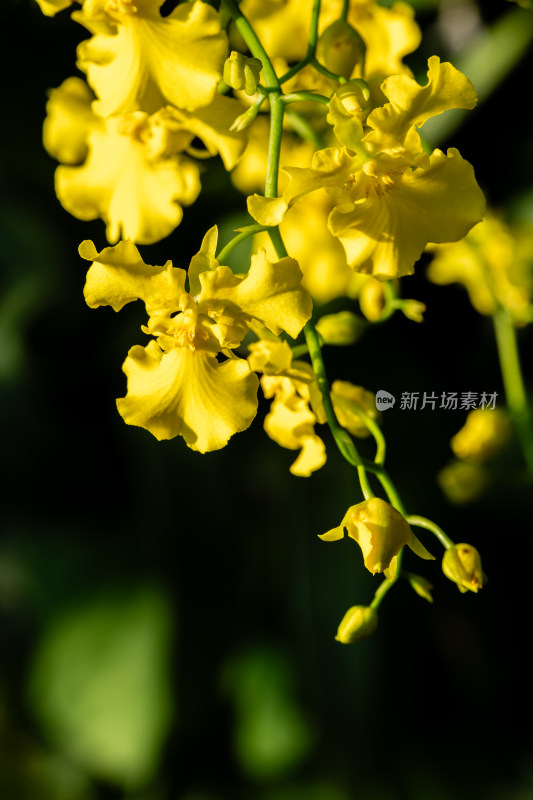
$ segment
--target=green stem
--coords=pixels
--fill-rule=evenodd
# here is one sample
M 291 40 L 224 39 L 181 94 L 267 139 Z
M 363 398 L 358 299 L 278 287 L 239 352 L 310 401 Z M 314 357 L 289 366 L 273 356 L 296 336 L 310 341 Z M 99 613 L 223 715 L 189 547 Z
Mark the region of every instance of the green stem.
M 343 0 L 343 6 L 341 14 L 340 19 L 344 21 L 347 21 L 348 14 L 349 12 L 350 0 Z
M 493 320 L 498 352 L 507 404 L 511 413 L 518 440 L 530 473 L 533 477 L 533 427 L 521 367 L 516 334 L 516 330 L 508 313 L 505 309 L 499 308 L 493 316 Z
M 314 0 L 311 16 L 307 50 L 305 57 L 285 73 L 280 80 L 280 83 L 284 83 L 289 80 L 297 74 L 314 59 L 318 38 L 318 24 L 321 4 L 321 0 Z
M 350 436 L 340 425 L 336 417 L 332 402 L 326 373 L 321 351 L 319 335 L 313 324 L 309 321 L 304 328 L 304 332 L 313 368 L 322 397 L 323 405 L 327 421 L 335 441 L 339 450 L 349 463 L 357 468 L 362 491 L 365 499 L 373 498 L 374 494 L 369 484 L 366 472 L 366 468 Z
M 303 356 L 308 354 L 309 352 L 307 344 L 302 344 L 291 348 L 292 354 L 293 359 L 297 359 Z
M 453 542 L 437 524 L 426 518 L 419 516 L 413 515 L 406 517 L 407 522 L 411 525 L 429 530 L 435 535 L 444 547 L 446 550 L 454 546 Z
M 271 112 L 270 128 L 266 177 L 265 188 L 265 197 L 270 198 L 277 198 L 280 154 L 283 129 L 284 104 L 281 99 L 281 95 L 276 93 L 269 96 Z
M 397 490 L 389 475 L 384 469 L 383 469 L 376 473 L 384 489 L 391 504 L 405 517 L 407 517 L 407 513 Z
M 314 57 L 316 50 L 318 39 L 318 27 L 321 4 L 321 0 L 314 0 L 311 17 L 309 34 L 308 39 L 307 56 Z
M 324 105 L 329 105 L 329 98 L 324 95 L 311 91 L 298 91 L 296 92 L 288 93 L 282 96 L 282 101 L 287 104 L 297 102 L 317 102 Z
M 321 73 L 328 78 L 337 82 L 342 85 L 347 82 L 346 78 L 335 73 L 334 73 L 328 69 L 315 58 L 313 58 L 310 63 L 311 63 L 314 69 Z
M 381 466 L 384 465 L 386 453 L 386 442 L 383 434 L 377 423 L 374 419 L 364 412 L 365 411 L 358 406 L 358 414 L 373 437 L 376 444 L 376 453 L 374 459 L 375 463 Z
M 246 230 L 241 231 L 224 246 L 217 257 L 219 263 L 223 264 L 228 256 L 233 250 L 236 247 L 242 242 L 251 236 L 262 231 L 266 230 L 266 228 L 259 224 L 247 226 Z
M 252 55 L 260 59 L 263 65 L 263 72 L 269 93 L 268 97 L 271 113 L 267 168 L 265 187 L 265 197 L 273 198 L 277 196 L 279 164 L 285 106 L 280 83 L 268 55 L 259 41 L 252 27 L 240 10 L 235 0 L 222 0 L 231 14 Z M 321 353 L 320 338 L 313 324 L 309 320 L 304 329 L 307 344 L 313 367 L 322 396 L 326 417 L 338 448 L 348 462 L 357 468 L 364 497 L 368 499 L 374 496 L 366 475 L 366 468 L 349 434 L 341 427 L 336 418 L 329 391 L 329 386 Z M 277 255 L 281 259 L 288 255 L 278 227 L 269 228 L 269 234 Z M 309 52 L 316 47 L 318 16 L 320 9 L 320 0 L 314 1 L 310 39 Z

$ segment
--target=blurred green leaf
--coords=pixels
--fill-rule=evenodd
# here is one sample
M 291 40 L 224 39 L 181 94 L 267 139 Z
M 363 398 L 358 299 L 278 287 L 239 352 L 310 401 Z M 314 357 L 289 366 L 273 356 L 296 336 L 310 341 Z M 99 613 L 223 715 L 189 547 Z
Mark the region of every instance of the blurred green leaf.
M 30 705 L 52 743 L 93 775 L 130 788 L 135 788 L 149 780 L 157 766 L 172 714 L 172 697 L 169 672 L 170 612 L 164 596 L 155 590 L 145 588 L 138 592 L 99 596 L 54 621 L 38 647 L 30 677 L 29 692 Z
M 293 695 L 292 682 L 288 665 L 281 655 L 267 650 L 258 649 L 249 651 L 229 665 L 224 677 L 226 686 L 235 703 L 237 715 L 235 733 L 235 751 L 242 768 L 250 775 L 258 779 L 278 777 L 286 773 L 300 763 L 308 753 L 314 741 L 314 733 Z

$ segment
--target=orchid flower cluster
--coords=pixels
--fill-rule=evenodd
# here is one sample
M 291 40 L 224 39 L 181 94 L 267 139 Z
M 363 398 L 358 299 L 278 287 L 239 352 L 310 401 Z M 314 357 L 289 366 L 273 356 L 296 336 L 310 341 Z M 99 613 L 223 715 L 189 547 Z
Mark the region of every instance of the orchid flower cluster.
M 136 299 L 145 303 L 147 344 L 132 346 L 124 363 L 128 391 L 116 404 L 125 423 L 146 429 L 160 441 L 180 436 L 191 449 L 204 453 L 223 448 L 232 436 L 248 429 L 257 414 L 259 386 L 271 405 L 263 427 L 278 445 L 298 452 L 290 473 L 307 478 L 326 462 L 326 445 L 316 428 L 328 424 L 335 444 L 359 478 L 353 504 L 335 527 L 320 537 L 327 542 L 343 538 L 345 533 L 359 545 L 367 570 L 385 576 L 370 604 L 350 607 L 340 624 L 336 639 L 347 644 L 369 635 L 377 625 L 377 607 L 401 576 L 420 596 L 432 601 L 428 580 L 401 567 L 406 545 L 421 560 L 434 557 L 413 532 L 413 526 L 432 532 L 444 548 L 443 571 L 462 591 L 479 591 L 485 580 L 477 550 L 469 544 L 455 543 L 433 521 L 407 512 L 385 466 L 385 443 L 372 390 L 344 381 L 327 382 L 322 345 L 347 346 L 357 339 L 362 318 L 349 311 L 313 319 L 313 306 L 341 296 L 356 300 L 366 321 L 381 321 L 396 310 L 421 322 L 424 305 L 398 295 L 399 278 L 411 274 L 426 245 L 454 247 L 484 218 L 485 201 L 472 167 L 455 148 L 429 151 L 418 130 L 432 117 L 452 108 L 473 109 L 477 98 L 472 82 L 452 65 L 430 57 L 424 86 L 418 83 L 402 60 L 420 43 L 420 32 L 409 6 L 400 2 L 387 9 L 374 0 L 281 0 L 221 0 L 220 7 L 199 0 L 178 3 L 166 17 L 161 14 L 162 0 L 83 0 L 71 17 L 90 33 L 78 47 L 77 66 L 87 78 L 71 77 L 50 93 L 44 130 L 44 146 L 58 161 L 55 192 L 66 210 L 81 220 L 103 219 L 109 246 L 99 249 L 88 240 L 78 250 L 89 265 L 84 293 L 89 307 L 110 306 L 116 311 Z M 216 225 L 207 231 L 188 268 L 146 265 L 136 246 L 156 242 L 170 235 L 199 194 L 203 159 L 219 156 L 234 185 L 248 195 L 247 206 L 252 221 L 221 249 Z M 234 247 L 254 236 L 249 269 L 236 275 L 225 261 Z M 74 4 L 74 0 L 35 0 L 50 17 Z M 373 437 L 376 446 L 374 459 L 362 458 L 353 438 Z M 434 262 L 432 279 L 444 283 L 445 251 Z M 513 313 L 522 318 L 521 300 L 513 295 Z M 303 331 L 306 344 L 293 344 Z M 370 475 L 383 496 L 375 495 Z

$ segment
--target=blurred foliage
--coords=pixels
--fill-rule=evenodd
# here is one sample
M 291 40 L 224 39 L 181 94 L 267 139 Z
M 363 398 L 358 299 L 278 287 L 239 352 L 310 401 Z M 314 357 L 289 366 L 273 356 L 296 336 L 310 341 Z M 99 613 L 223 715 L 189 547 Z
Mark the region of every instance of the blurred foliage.
M 164 597 L 153 591 L 141 590 L 130 596 L 96 596 L 79 608 L 70 608 L 60 617 L 55 617 L 52 626 L 37 645 L 29 683 L 29 703 L 51 742 L 91 774 L 128 787 L 142 785 L 153 776 L 175 706 L 168 668 L 170 617 Z
M 46 91 L 74 72 L 75 45 L 86 34 L 64 14 L 46 20 L 33 0 L 3 0 L 0 9 L 5 113 L 1 136 L 0 410 L 3 472 L 0 558 L 0 800 L 473 800 L 533 800 L 533 737 L 528 642 L 530 595 L 520 564 L 529 557 L 530 499 L 514 475 L 519 450 L 509 452 L 500 465 L 500 481 L 482 501 L 463 508 L 449 505 L 436 483 L 436 474 L 451 457 L 449 441 L 465 420 L 454 413 L 388 411 L 383 423 L 388 443 L 388 464 L 408 507 L 433 517 L 456 539 L 479 545 L 490 582 L 480 595 L 464 597 L 441 576 L 439 563 L 427 565 L 435 600 L 430 608 L 404 583 L 384 606 L 376 636 L 353 647 L 342 647 L 332 639 L 346 607 L 367 600 L 375 586 L 352 542 L 327 545 L 317 539 L 354 500 L 354 479 L 328 441 L 328 465 L 309 480 L 294 478 L 287 471 L 293 457 L 264 436 L 260 415 L 249 432 L 236 436 L 224 451 L 201 457 L 177 441 L 157 443 L 144 431 L 124 427 L 113 402 L 125 390 L 120 365 L 131 343 L 143 341 L 136 308 L 122 310 L 120 326 L 111 310 L 88 311 L 83 302 L 84 267 L 75 250 L 83 238 L 103 244 L 103 223 L 80 223 L 61 210 L 53 191 L 54 164 L 41 147 Z M 471 162 L 492 204 L 515 217 L 533 219 L 533 133 L 527 94 L 532 66 L 530 13 L 502 0 L 479 3 L 412 0 L 425 37 L 410 65 L 423 75 L 428 54 L 451 57 L 470 74 L 485 99 L 476 111 L 434 134 L 442 146 L 456 145 Z M 473 313 L 461 289 L 428 284 L 423 259 L 405 291 L 428 305 L 424 329 L 398 316 L 360 339 L 351 358 L 329 347 L 326 361 L 331 376 L 396 394 L 406 391 L 502 391 L 491 324 Z M 242 222 L 242 198 L 229 186 L 223 169 L 204 173 L 202 194 L 171 238 L 142 250 L 147 262 L 186 265 L 224 198 L 223 243 Z M 463 7 L 476 23 L 458 51 L 441 22 L 452 6 Z M 243 271 L 249 242 L 233 253 L 231 267 Z M 531 331 L 520 331 L 521 348 L 531 347 Z M 333 312 L 346 308 L 338 301 L 324 309 Z

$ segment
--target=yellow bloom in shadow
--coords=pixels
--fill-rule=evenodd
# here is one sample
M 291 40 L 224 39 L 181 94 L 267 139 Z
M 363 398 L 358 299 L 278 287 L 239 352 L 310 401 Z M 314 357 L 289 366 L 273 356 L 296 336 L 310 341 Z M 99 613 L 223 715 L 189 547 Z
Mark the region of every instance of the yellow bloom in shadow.
M 271 264 L 262 253 L 254 257 L 248 275 L 240 278 L 216 260 L 217 229 L 213 227 L 205 236 L 200 251 L 191 261 L 188 272 L 173 267 L 170 261 L 162 267 L 145 265 L 132 241 L 124 241 L 99 253 L 90 240 L 80 244 L 80 256 L 92 262 L 83 293 L 90 308 L 108 304 L 116 311 L 137 298 L 144 301 L 149 321 L 141 330 L 154 337 L 145 348 L 137 345 L 130 350 L 123 367 L 128 379 L 128 394 L 117 401 L 118 411 L 127 423 L 145 428 L 160 440 L 181 435 L 192 449 L 205 452 L 222 448 L 232 435 L 249 427 L 256 413 L 258 380 L 245 360 L 236 357 L 231 350 L 238 346 L 254 321 L 259 321 L 275 334 L 285 331 L 295 337 L 311 314 L 311 299 L 301 287 L 301 274 L 296 262 L 289 258 Z
M 264 373 L 261 379 L 261 386 L 266 399 L 273 399 L 270 411 L 266 416 L 264 424 L 265 431 L 276 443 L 285 448 L 301 451 L 289 471 L 296 476 L 307 477 L 323 466 L 326 461 L 325 445 L 322 440 L 315 432 L 314 427 L 317 422 L 326 422 L 320 393 L 312 367 L 305 362 L 292 360 L 292 352 L 287 342 L 266 340 L 261 340 L 249 346 L 250 355 L 247 359 L 252 370 Z
M 507 225 L 493 214 L 489 214 L 485 220 L 474 227 L 461 242 L 429 247 L 434 257 L 427 274 L 430 281 L 443 286 L 457 281 L 466 288 L 471 303 L 478 312 L 485 315 L 493 315 L 500 306 L 507 310 L 516 326 L 526 325 L 532 318 L 531 300 L 533 293 L 533 273 L 531 266 L 533 259 L 533 228 L 526 224 Z
M 464 427 L 452 438 L 451 443 L 452 450 L 458 458 L 479 463 L 492 459 L 500 453 L 511 439 L 512 433 L 511 423 L 506 413 L 501 409 L 478 408 L 469 413 Z
M 308 477 L 326 463 L 326 450 L 322 440 L 315 432 L 315 425 L 327 423 L 321 392 L 312 366 L 304 361 L 294 361 L 289 343 L 274 339 L 261 339 L 257 342 L 250 344 L 248 362 L 253 371 L 262 372 L 261 385 L 266 399 L 273 398 L 270 410 L 265 419 L 264 427 L 266 432 L 276 443 L 285 448 L 301 451 L 290 469 L 291 473 L 298 476 Z M 349 433 L 361 438 L 368 436 L 369 432 L 359 412 L 363 411 L 364 415 L 376 419 L 375 396 L 361 387 L 344 381 L 334 381 L 331 391 L 331 398 L 338 421 Z

